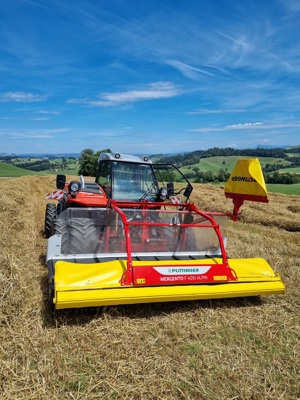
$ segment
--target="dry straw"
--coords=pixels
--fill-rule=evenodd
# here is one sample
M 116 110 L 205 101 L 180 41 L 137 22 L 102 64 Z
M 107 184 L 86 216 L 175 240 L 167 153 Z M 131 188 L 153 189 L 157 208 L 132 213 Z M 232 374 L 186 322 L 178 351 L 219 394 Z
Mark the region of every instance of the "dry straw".
M 240 222 L 227 224 L 229 257 L 264 257 L 281 275 L 287 286 L 286 295 L 257 298 L 123 306 L 63 311 L 55 314 L 50 311 L 47 301 L 47 271 L 45 265 L 46 241 L 42 234 L 45 204 L 44 195 L 55 186 L 55 177 L 25 177 L 0 180 L 0 349 L 0 396 L 2 400 L 106 399 L 139 400 L 188 399 L 223 400 L 295 400 L 300 398 L 299 383 L 299 239 L 299 197 L 272 194 L 268 205 L 246 204 Z M 222 188 L 201 185 L 195 188 L 192 200 L 202 209 L 231 210 L 230 200 L 224 200 Z

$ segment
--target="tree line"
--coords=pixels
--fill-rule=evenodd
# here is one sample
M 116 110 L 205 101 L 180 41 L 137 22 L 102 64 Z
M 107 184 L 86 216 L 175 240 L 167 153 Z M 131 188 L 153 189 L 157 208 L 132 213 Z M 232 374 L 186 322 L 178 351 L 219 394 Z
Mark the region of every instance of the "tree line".
M 6 163 L 15 165 L 16 166 L 20 168 L 26 169 L 31 171 L 38 172 L 53 170 L 60 169 L 64 169 L 68 166 L 69 162 L 77 159 L 74 157 L 70 157 L 67 159 L 63 156 L 61 162 L 55 162 L 48 160 L 50 159 L 45 159 L 33 161 L 32 162 L 29 158 L 27 162 L 21 162 L 17 163 L 16 164 L 14 160 L 9 161 L 11 162 L 6 162 Z M 20 159 L 20 157 L 17 158 Z
M 231 148 L 221 148 L 215 147 L 207 150 L 199 150 L 189 153 L 185 153 L 173 155 L 164 155 L 158 156 L 159 162 L 172 163 L 178 167 L 182 167 L 187 165 L 198 164 L 202 158 L 217 157 L 239 156 L 242 157 L 266 157 L 283 159 L 289 163 L 280 163 L 268 164 L 268 168 L 267 172 L 275 171 L 283 168 L 300 167 L 300 156 L 289 156 L 287 153 L 300 154 L 300 147 L 297 147 L 289 149 L 276 148 L 270 149 L 260 148 L 239 150 Z

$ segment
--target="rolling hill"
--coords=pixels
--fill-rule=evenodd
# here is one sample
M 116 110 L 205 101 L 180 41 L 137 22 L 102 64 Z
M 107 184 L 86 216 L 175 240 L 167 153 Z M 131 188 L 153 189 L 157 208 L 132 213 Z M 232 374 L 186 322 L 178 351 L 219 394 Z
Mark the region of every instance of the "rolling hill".
M 25 169 L 20 168 L 0 161 L 0 177 L 19 177 L 24 176 L 37 175 L 37 173 L 36 172 Z

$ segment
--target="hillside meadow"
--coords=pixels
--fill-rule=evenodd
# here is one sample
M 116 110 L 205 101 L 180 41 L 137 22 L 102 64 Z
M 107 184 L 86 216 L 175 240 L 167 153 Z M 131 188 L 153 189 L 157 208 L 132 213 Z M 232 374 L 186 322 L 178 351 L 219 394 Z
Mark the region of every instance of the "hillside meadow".
M 5 163 L 0 161 L 0 178 L 5 177 L 17 177 L 33 175 L 37 175 L 37 173 L 32 171 L 17 167 L 10 164 Z
M 141 400 L 197 399 L 203 400 L 295 400 L 300 398 L 300 316 L 299 284 L 300 212 L 299 197 L 270 193 L 268 204 L 245 203 L 239 223 L 228 222 L 228 255 L 233 258 L 264 257 L 280 275 L 286 286 L 286 295 L 206 301 L 181 302 L 82 309 L 52 312 L 48 303 L 47 269 L 45 265 L 46 241 L 43 235 L 45 194 L 55 188 L 55 176 L 28 176 L 19 178 L 0 179 L 0 325 L 0 399 L 5 400 L 86 400 L 90 399 Z M 231 211 L 231 201 L 224 198 L 222 188 L 208 185 L 196 185 L 191 200 L 204 210 Z

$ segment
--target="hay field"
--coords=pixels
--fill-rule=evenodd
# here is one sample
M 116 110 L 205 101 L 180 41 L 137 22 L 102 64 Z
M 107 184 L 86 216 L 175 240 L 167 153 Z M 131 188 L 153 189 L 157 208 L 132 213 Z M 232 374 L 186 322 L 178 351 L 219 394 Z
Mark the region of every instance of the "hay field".
M 300 197 L 270 194 L 270 204 L 246 203 L 240 222 L 228 225 L 228 252 L 230 257 L 264 257 L 282 276 L 287 288 L 286 295 L 256 298 L 109 307 L 51 312 L 47 303 L 47 270 L 45 266 L 46 240 L 42 234 L 45 204 L 44 195 L 55 187 L 54 177 L 29 177 L 0 179 L 0 384 L 0 398 L 4 400 L 101 399 L 144 400 L 181 399 L 236 400 L 295 400 L 300 398 L 300 346 L 299 256 L 300 240 Z M 225 200 L 221 188 L 208 186 L 196 186 L 192 200 L 204 209 L 231 210 L 230 200 Z

